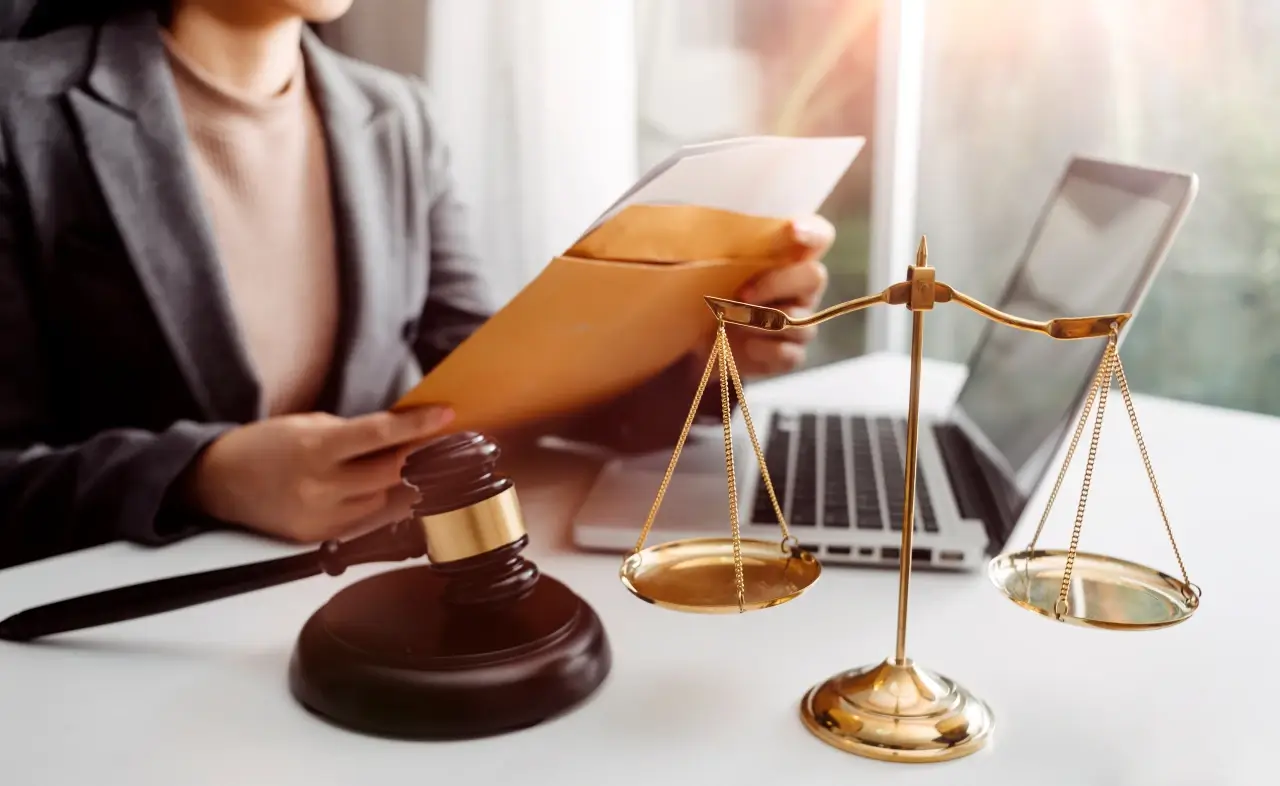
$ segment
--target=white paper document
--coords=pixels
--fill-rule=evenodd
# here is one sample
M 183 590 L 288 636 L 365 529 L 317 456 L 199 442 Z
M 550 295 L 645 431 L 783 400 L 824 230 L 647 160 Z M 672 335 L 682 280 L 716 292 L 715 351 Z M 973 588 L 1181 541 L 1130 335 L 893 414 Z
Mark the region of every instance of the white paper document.
M 865 137 L 835 137 L 801 138 L 759 136 L 732 139 L 684 147 L 651 169 L 592 225 L 593 230 L 625 208 L 634 204 L 697 205 L 748 214 L 783 218 L 813 214 L 818 210 L 865 145 Z

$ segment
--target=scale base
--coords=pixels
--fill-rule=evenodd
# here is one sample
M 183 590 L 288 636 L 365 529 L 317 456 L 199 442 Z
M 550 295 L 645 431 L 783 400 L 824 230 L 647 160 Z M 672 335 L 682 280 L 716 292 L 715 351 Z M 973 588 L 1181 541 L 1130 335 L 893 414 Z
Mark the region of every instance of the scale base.
M 341 727 L 387 737 L 414 739 L 463 739 L 489 736 L 532 726 L 567 711 L 591 695 L 609 674 L 611 651 L 601 622 L 590 606 L 561 583 L 542 574 L 526 595 L 495 607 L 455 605 L 444 598 L 447 581 L 430 566 L 416 566 L 369 577 L 342 590 L 312 616 L 300 634 L 290 668 L 290 686 L 295 697 L 308 709 Z
M 903 762 L 938 762 L 963 757 L 983 749 L 990 743 L 994 722 L 990 708 L 956 683 L 907 661 L 898 663 L 888 660 L 880 664 L 840 673 L 809 690 L 800 704 L 800 714 L 805 725 L 815 736 L 837 749 L 874 759 Z

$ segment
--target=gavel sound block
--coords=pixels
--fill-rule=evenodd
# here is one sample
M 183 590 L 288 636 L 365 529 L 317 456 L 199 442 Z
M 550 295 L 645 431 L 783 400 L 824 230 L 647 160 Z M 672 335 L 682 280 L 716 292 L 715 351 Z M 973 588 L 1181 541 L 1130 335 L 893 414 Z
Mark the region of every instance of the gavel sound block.
M 611 654 L 604 628 L 592 608 L 563 584 L 543 574 L 520 554 L 528 542 L 513 483 L 495 471 L 499 448 L 479 434 L 465 433 L 443 438 L 412 455 L 403 469 L 403 479 L 419 493 L 412 520 L 395 526 L 421 528 L 431 564 L 398 569 L 359 581 L 339 592 L 310 618 L 300 633 L 290 667 L 290 686 L 297 699 L 310 710 L 342 726 L 382 735 L 413 738 L 465 738 L 490 735 L 534 725 L 576 705 L 598 689 L 611 667 Z

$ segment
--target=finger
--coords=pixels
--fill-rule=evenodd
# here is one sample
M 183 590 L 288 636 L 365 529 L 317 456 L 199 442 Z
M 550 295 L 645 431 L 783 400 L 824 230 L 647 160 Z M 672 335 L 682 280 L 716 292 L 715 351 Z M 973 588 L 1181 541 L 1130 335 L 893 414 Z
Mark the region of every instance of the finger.
M 821 259 L 834 242 L 836 232 L 834 226 L 825 218 L 816 214 L 793 219 L 790 224 L 792 245 L 789 251 L 790 260 L 797 262 L 811 261 Z
M 337 538 L 347 535 L 387 507 L 388 496 L 386 491 L 370 493 L 349 498 L 336 505 L 320 528 L 322 539 Z
M 389 489 L 402 484 L 401 472 L 405 457 L 402 451 L 391 451 L 345 461 L 335 467 L 329 477 L 329 484 L 340 498 L 356 497 Z
M 422 439 L 415 440 L 391 447 L 358 456 L 347 461 L 358 462 L 372 462 L 385 459 L 401 467 L 413 453 L 439 439 L 438 433 Z
M 342 502 L 339 509 L 344 520 L 349 522 L 358 520 L 377 513 L 387 506 L 390 493 L 386 490 L 381 490 L 351 497 Z
M 407 517 L 411 514 L 413 505 L 417 502 L 418 496 L 417 491 L 406 485 L 401 485 L 388 490 L 385 499 L 386 511 L 389 517 L 388 523 Z
M 789 328 L 783 331 L 773 331 L 765 332 L 735 326 L 729 328 L 729 334 L 731 349 L 736 355 L 746 342 L 763 342 L 786 343 L 801 346 L 809 344 L 817 335 L 817 328 L 813 326 L 808 326 L 796 328 Z
M 327 438 L 326 451 L 329 458 L 340 461 L 419 441 L 436 434 L 453 419 L 453 411 L 446 407 L 424 407 L 400 412 L 380 412 L 351 419 L 333 428 Z
M 761 305 L 767 305 L 780 301 L 811 309 L 820 301 L 828 283 L 828 270 L 821 262 L 810 261 L 776 268 L 763 274 L 739 293 L 739 299 L 745 302 Z
M 404 483 L 402 471 L 409 456 L 433 440 L 427 439 L 376 452 L 345 461 L 337 466 L 330 485 L 334 487 L 338 497 L 361 496 L 382 491 L 396 493 L 401 490 L 413 493 Z
M 743 352 L 752 373 L 769 375 L 783 373 L 797 369 L 803 362 L 806 354 L 804 347 L 796 343 L 762 339 L 751 339 L 744 343 Z
M 744 350 L 746 358 L 744 375 L 749 377 L 774 375 L 793 371 L 801 366 L 806 354 L 803 346 L 794 343 L 773 341 L 765 339 L 758 339 L 748 343 Z

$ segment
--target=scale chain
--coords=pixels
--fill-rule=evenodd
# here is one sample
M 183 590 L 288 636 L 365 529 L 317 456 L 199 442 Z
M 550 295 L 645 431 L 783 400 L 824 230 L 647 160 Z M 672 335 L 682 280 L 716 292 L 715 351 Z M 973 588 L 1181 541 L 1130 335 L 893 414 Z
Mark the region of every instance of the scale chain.
M 729 398 L 729 342 L 723 320 L 721 320 L 717 331 L 717 342 L 720 346 L 720 361 L 719 365 L 724 444 L 734 567 L 735 586 L 740 614 L 745 610 L 745 582 L 742 564 L 738 501 L 732 442 L 732 414 Z
M 1055 616 L 1060 618 L 1066 614 L 1069 609 L 1067 599 L 1070 587 L 1071 578 L 1083 524 L 1085 511 L 1098 449 L 1108 395 L 1113 380 L 1116 356 L 1116 334 L 1114 326 L 1101 365 L 1105 370 L 1098 396 L 1097 411 L 1092 432 L 1089 451 L 1084 472 L 1084 477 L 1058 598 L 1054 608 Z
M 1126 376 L 1118 355 L 1113 359 L 1114 367 L 1113 375 L 1117 378 L 1131 424 L 1159 510 L 1185 585 L 1189 588 L 1194 588 L 1195 600 L 1199 600 L 1199 588 L 1191 582 L 1171 527 L 1149 455 L 1137 418 Z
M 1118 329 L 1113 324 L 1105 353 L 1057 482 L 1028 552 L 1033 551 L 1071 460 L 1096 397 L 1097 410 L 1081 492 L 1058 599 L 1054 608 L 1055 616 L 1060 618 L 1067 613 L 1069 605 L 1067 599 L 1084 517 L 1109 390 L 1114 382 L 1118 382 L 1127 413 L 1166 532 L 1183 578 L 1184 594 L 1190 593 L 1188 601 L 1194 603 L 1199 601 L 1199 588 L 1191 582 L 1173 533 L 1137 417 L 1126 375 L 1117 349 Z
M 715 340 L 681 433 L 678 439 L 654 500 L 632 553 L 639 553 L 647 540 L 675 471 L 680 455 L 689 435 L 714 368 L 718 368 L 722 415 L 736 594 L 740 613 L 746 609 L 745 579 L 741 548 L 740 516 L 733 449 L 732 418 L 729 396 L 731 384 L 742 408 L 745 424 L 761 471 L 761 475 L 781 528 L 784 549 L 793 538 L 787 525 L 766 465 L 763 451 L 747 406 L 743 385 L 733 356 L 724 321 L 720 319 Z
M 641 551 L 655 521 L 660 507 L 673 475 L 681 452 L 690 432 L 711 374 L 721 353 L 720 343 L 717 339 L 710 354 L 685 422 L 659 487 L 658 491 L 632 553 L 637 553 Z
M 1027 549 L 1028 554 L 1033 552 L 1042 533 L 1073 459 L 1081 437 L 1087 424 L 1099 392 L 1109 368 L 1108 359 L 1112 350 L 1109 343 L 1092 383 L 1082 412 L 1079 419 L 1065 458 L 1034 535 Z
M 761 472 L 761 476 L 782 532 L 784 545 L 790 542 L 792 538 L 768 471 L 763 450 L 758 439 L 748 407 L 744 390 L 733 355 L 726 345 L 726 350 L 722 356 L 728 363 L 730 376 L 742 411 L 745 424 Z

